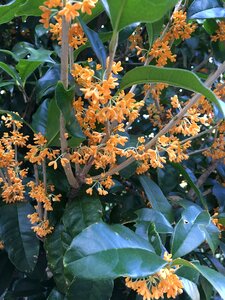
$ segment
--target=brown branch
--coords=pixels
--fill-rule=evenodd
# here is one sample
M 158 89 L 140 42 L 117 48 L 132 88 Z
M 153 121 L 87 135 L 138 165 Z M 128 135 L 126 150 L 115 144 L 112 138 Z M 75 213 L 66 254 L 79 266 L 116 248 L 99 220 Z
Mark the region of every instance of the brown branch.
M 35 185 L 37 186 L 39 185 L 39 181 L 38 168 L 37 164 L 34 164 L 34 169 Z M 42 204 L 43 203 L 37 202 L 37 212 L 41 220 L 43 220 L 43 209 Z
M 69 38 L 68 36 L 69 28 L 69 24 L 66 20 L 64 16 L 63 15 L 62 22 L 62 37 L 61 58 L 61 80 L 63 84 L 65 89 L 68 88 L 68 68 L 69 50 L 69 46 L 68 42 Z M 68 145 L 66 137 L 65 121 L 62 112 L 60 112 L 60 135 L 61 153 L 65 155 L 63 156 L 69 160 Z M 70 162 L 69 162 L 63 166 L 67 179 L 71 187 L 75 189 L 78 189 L 80 185 L 79 184 L 73 173 L 72 168 Z

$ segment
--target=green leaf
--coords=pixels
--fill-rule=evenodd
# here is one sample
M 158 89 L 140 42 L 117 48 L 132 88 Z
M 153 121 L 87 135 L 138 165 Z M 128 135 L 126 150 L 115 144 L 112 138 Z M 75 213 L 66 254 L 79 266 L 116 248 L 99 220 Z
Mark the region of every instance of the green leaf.
M 79 22 L 83 29 L 90 43 L 92 48 L 99 60 L 103 68 L 104 70 L 106 65 L 106 60 L 107 56 L 105 48 L 97 32 L 96 32 L 89 28 L 81 18 L 79 18 Z
M 39 7 L 44 4 L 44 0 L 26 0 L 23 4 L 19 6 L 18 10 L 16 12 L 16 16 L 39 16 L 43 13 L 42 12 Z
M 51 56 L 53 52 L 42 48 L 37 49 L 39 50 L 30 47 L 26 47 L 26 48 L 29 52 L 30 56 L 28 59 L 29 61 L 42 62 L 40 63 L 47 62 L 55 64 L 55 62 L 51 57 Z
M 69 134 L 70 133 L 73 137 L 77 138 L 78 142 L 81 143 L 85 138 L 85 137 L 77 120 L 75 116 L 75 113 L 72 104 L 72 100 L 73 102 L 75 92 L 75 88 L 73 87 L 68 90 L 65 89 L 62 82 L 58 82 L 57 86 L 56 87 L 55 96 L 56 102 L 64 117 L 65 121 L 66 128 Z
M 188 18 L 191 19 L 203 19 L 220 18 L 224 18 L 225 16 L 225 9 L 218 0 L 203 0 L 205 1 L 200 0 L 197 0 L 193 1 L 188 10 Z
M 150 48 L 151 48 L 154 42 L 160 35 L 160 34 L 162 31 L 164 23 L 164 18 L 161 19 L 153 23 L 148 23 L 146 24 L 146 28 L 148 33 L 149 47 Z
M 32 126 L 37 133 L 39 132 L 43 135 L 45 136 L 46 135 L 47 127 L 47 121 L 49 104 L 49 100 L 47 99 L 45 100 L 44 100 L 38 108 L 36 112 L 33 114 L 32 119 Z
M 172 223 L 173 219 L 172 207 L 165 196 L 164 195 L 158 185 L 147 176 L 139 176 L 139 179 L 143 187 L 147 197 L 153 209 L 158 211 L 165 215 L 167 219 Z
M 31 61 L 26 59 L 21 59 L 17 65 L 16 64 L 16 69 L 17 69 L 22 80 L 23 84 L 24 85 L 27 79 L 42 63 L 42 62 L 35 61 Z
M 186 168 L 186 170 L 181 164 L 175 163 L 171 163 L 172 166 L 177 169 L 180 173 L 195 192 L 202 204 L 205 209 L 207 209 L 207 204 L 201 192 L 197 186 L 192 179 L 188 172 L 189 169 Z
M 203 243 L 206 237 L 204 231 L 202 231 L 200 225 L 203 227 L 210 225 L 210 216 L 206 211 L 201 212 L 193 206 L 186 208 L 182 214 L 182 216 L 180 220 L 175 227 L 174 232 L 172 239 L 172 253 L 174 258 L 186 255 L 192 251 L 196 248 L 202 243 Z
M 140 84 L 154 82 L 158 82 L 165 83 L 171 85 L 189 90 L 203 95 L 209 100 L 220 108 L 225 118 L 225 103 L 218 99 L 212 91 L 208 88 L 204 86 L 204 85 L 194 73 L 190 71 L 174 68 L 162 68 L 154 66 L 143 66 L 141 67 L 137 67 L 126 73 L 123 78 L 120 85 L 120 90 L 124 89 L 135 84 Z
M 135 214 L 139 217 L 135 220 L 137 224 L 138 223 L 147 223 L 151 222 L 155 224 L 156 229 L 158 233 L 162 234 L 171 233 L 173 232 L 173 228 L 169 222 L 163 214 L 156 210 L 154 209 L 144 208 L 135 212 Z
M 3 24 L 8 22 L 12 20 L 16 15 L 16 13 L 19 8 L 19 6 L 23 4 L 26 0 L 12 0 L 14 1 L 10 1 L 8 4 L 4 5 L 0 5 L 0 24 Z
M 200 228 L 205 235 L 205 238 L 214 256 L 219 244 L 220 240 L 219 239 L 220 232 L 216 226 L 212 223 L 210 223 L 206 228 L 204 225 L 200 225 Z
M 5 71 L 8 75 L 14 79 L 17 85 L 21 84 L 21 81 L 19 76 L 15 69 L 12 67 L 10 67 L 6 64 L 2 62 L 0 62 L 0 68 Z
M 113 279 L 122 276 L 128 276 L 133 278 L 138 277 L 143 277 L 152 274 L 156 272 L 166 265 L 166 262 L 154 253 L 151 245 L 146 241 L 138 236 L 132 231 L 121 225 L 114 225 L 110 226 L 103 223 L 98 223 L 90 226 L 79 234 L 72 242 L 64 257 L 64 265 L 67 276 L 71 278 L 81 278 L 94 280 L 107 279 Z
M 127 26 L 133 23 L 140 22 L 152 23 L 162 18 L 166 13 L 168 11 L 177 3 L 177 0 L 101 0 L 104 6 L 106 11 L 110 17 L 114 32 L 118 32 Z
M 193 282 L 185 278 L 181 278 L 182 283 L 185 291 L 187 293 L 191 300 L 200 300 L 200 296 L 197 285 Z
M 66 300 L 71 300 L 77 298 L 75 299 L 84 300 L 107 300 L 111 298 L 114 284 L 112 280 L 103 280 L 99 281 L 80 279 L 79 278 L 74 280 L 74 281 L 71 285 L 66 295 Z
M 33 210 L 32 206 L 28 203 L 21 203 L 19 204 L 8 204 L 0 207 L 0 234 L 1 238 L 4 242 L 5 248 L 8 254 L 10 259 L 17 269 L 24 272 L 29 272 L 33 270 L 37 262 L 38 255 L 39 251 L 39 241 L 31 228 L 31 224 L 27 217 L 28 214 L 32 214 Z
M 225 299 L 225 283 L 224 285 L 225 280 L 225 276 L 210 268 L 205 266 L 203 266 L 198 263 L 190 262 L 186 260 L 182 259 L 178 258 L 180 259 L 176 259 L 173 261 L 173 265 L 182 265 L 197 270 L 203 277 L 207 279 L 210 284 L 214 287 L 220 295 L 222 299 Z
M 54 232 L 46 237 L 44 245 L 46 252 L 48 263 L 50 269 L 53 273 L 53 276 L 56 283 L 57 287 L 60 292 L 66 292 L 66 288 L 68 287 L 65 280 L 64 273 L 63 262 L 63 258 L 64 250 L 61 238 L 62 234 L 64 228 L 62 224 L 58 224 L 55 228 Z
M 67 204 L 62 219 L 65 229 L 73 238 L 77 235 L 83 230 L 90 225 L 94 223 L 98 222 L 102 220 L 102 206 L 100 201 L 98 198 L 90 197 L 87 196 Z

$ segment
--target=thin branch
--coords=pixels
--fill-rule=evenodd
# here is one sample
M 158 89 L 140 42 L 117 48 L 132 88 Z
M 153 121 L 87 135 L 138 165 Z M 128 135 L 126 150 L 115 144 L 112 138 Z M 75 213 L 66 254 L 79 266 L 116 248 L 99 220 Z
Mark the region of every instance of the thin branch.
M 219 124 L 216 125 L 206 130 L 201 132 L 198 134 L 194 136 L 192 136 L 186 139 L 182 140 L 182 142 L 180 144 L 182 145 L 189 141 L 191 141 L 200 137 L 211 132 L 216 129 L 219 125 Z
M 187 155 L 190 156 L 198 154 L 208 150 L 212 148 L 211 147 L 208 147 L 200 149 L 190 152 L 187 152 Z
M 38 186 L 39 184 L 39 179 L 38 168 L 37 164 L 34 164 L 34 169 L 35 185 Z M 43 219 L 43 209 L 42 204 L 43 203 L 37 202 L 37 212 L 41 220 Z

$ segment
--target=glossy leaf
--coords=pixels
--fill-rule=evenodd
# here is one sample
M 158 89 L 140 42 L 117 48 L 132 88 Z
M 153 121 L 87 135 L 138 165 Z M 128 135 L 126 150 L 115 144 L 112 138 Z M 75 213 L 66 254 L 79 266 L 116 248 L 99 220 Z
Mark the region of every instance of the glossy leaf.
M 178 87 L 186 89 L 203 95 L 209 100 L 219 107 L 225 117 L 225 104 L 215 96 L 215 95 L 209 88 L 205 87 L 203 83 L 200 80 L 193 72 L 185 70 L 173 68 L 162 68 L 154 66 L 143 66 L 141 67 L 137 67 L 126 73 L 123 78 L 120 85 L 120 90 L 125 89 L 135 84 L 139 84 L 155 82 L 159 82 Z
M 104 6 L 106 11 L 110 17 L 114 32 L 118 32 L 127 26 L 133 23 L 142 22 L 150 23 L 159 20 L 178 2 L 175 0 L 119 0 L 101 0 Z
M 81 25 L 85 33 L 92 48 L 99 60 L 103 68 L 105 68 L 106 64 L 106 60 L 107 56 L 106 51 L 104 45 L 99 36 L 98 33 L 89 28 L 81 18 L 79 18 L 79 22 Z
M 20 271 L 29 272 L 33 270 L 36 264 L 38 256 L 39 250 L 39 241 L 31 228 L 31 224 L 27 216 L 28 214 L 32 214 L 33 210 L 32 206 L 28 203 L 21 203 L 19 204 L 13 204 L 2 206 L 0 210 L 0 234 L 5 246 L 7 252 L 11 261 Z
M 184 291 L 187 293 L 191 300 L 200 300 L 200 296 L 197 285 L 193 282 L 185 278 L 181 278 L 182 283 L 184 288 Z
M 68 132 L 69 133 L 78 140 L 79 143 L 83 141 L 85 137 L 77 120 L 75 116 L 75 113 L 72 104 L 73 98 L 74 100 L 75 91 L 74 87 L 73 87 L 68 90 L 66 90 L 61 82 L 59 82 L 56 87 L 55 96 L 56 102 L 65 119 L 65 125 Z
M 210 215 L 204 211 L 200 213 L 198 209 L 196 209 L 193 205 L 184 211 L 180 220 L 177 224 L 174 230 L 172 241 L 172 253 L 174 258 L 180 257 L 185 255 L 189 253 L 199 246 L 205 239 L 205 235 L 204 231 L 202 231 L 200 226 L 205 227 L 210 224 Z
M 10 67 L 6 64 L 2 62 L 0 62 L 0 69 L 4 70 L 9 76 L 15 80 L 16 84 L 20 84 L 21 82 L 20 78 L 18 74 L 14 68 L 12 67 Z
M 193 1 L 188 10 L 188 18 L 191 19 L 203 19 L 220 18 L 224 18 L 225 16 L 225 8 L 221 5 L 220 1 L 216 0 L 203 0 L 205 1 L 200 0 L 197 0 Z
M 98 198 L 90 197 L 87 197 L 87 196 L 67 204 L 66 208 L 64 212 L 62 220 L 65 227 L 65 231 L 67 231 L 73 238 L 80 233 L 80 232 L 93 223 L 101 221 L 102 217 L 102 208 L 101 203 Z
M 109 300 L 112 295 L 113 287 L 113 280 L 103 280 L 99 281 L 79 279 L 79 278 L 74 280 L 74 281 L 71 285 L 66 295 L 66 296 L 65 300 L 71 300 L 75 297 L 80 300 Z
M 138 277 L 143 277 L 155 273 L 165 265 L 165 261 L 155 254 L 151 245 L 146 241 L 138 236 L 132 231 L 121 225 L 114 225 L 110 226 L 103 223 L 98 223 L 90 226 L 77 236 L 72 242 L 64 257 L 64 265 L 66 274 L 71 278 L 75 277 L 94 280 L 107 279 L 113 279 L 121 276 Z
M 164 195 L 158 185 L 147 176 L 139 176 L 139 179 L 143 187 L 147 197 L 153 209 L 162 213 L 169 221 L 173 221 L 172 207 L 165 196 Z
M 155 224 L 156 229 L 158 233 L 171 233 L 173 232 L 173 228 L 169 222 L 166 218 L 162 213 L 158 211 L 153 209 L 144 208 L 137 211 L 136 212 L 136 213 L 138 217 L 136 220 L 136 223 L 147 223 L 151 222 Z

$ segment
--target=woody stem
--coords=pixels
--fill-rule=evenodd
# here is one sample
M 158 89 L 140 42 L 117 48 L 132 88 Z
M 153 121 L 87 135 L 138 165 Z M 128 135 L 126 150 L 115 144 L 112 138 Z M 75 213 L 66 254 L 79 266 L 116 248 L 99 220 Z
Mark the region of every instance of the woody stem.
M 69 31 L 69 21 L 68 23 L 63 15 L 62 20 L 62 37 L 61 58 L 61 81 L 63 84 L 65 89 L 69 88 L 68 87 L 68 73 L 69 47 L 68 41 L 69 39 L 68 35 Z M 62 112 L 60 112 L 60 135 L 61 153 L 65 153 L 64 157 L 68 159 L 69 160 L 68 145 L 66 137 L 65 121 Z M 70 162 L 69 162 L 68 163 L 63 166 L 67 179 L 69 183 L 72 188 L 77 189 L 79 188 L 79 184 L 73 173 L 72 168 Z

